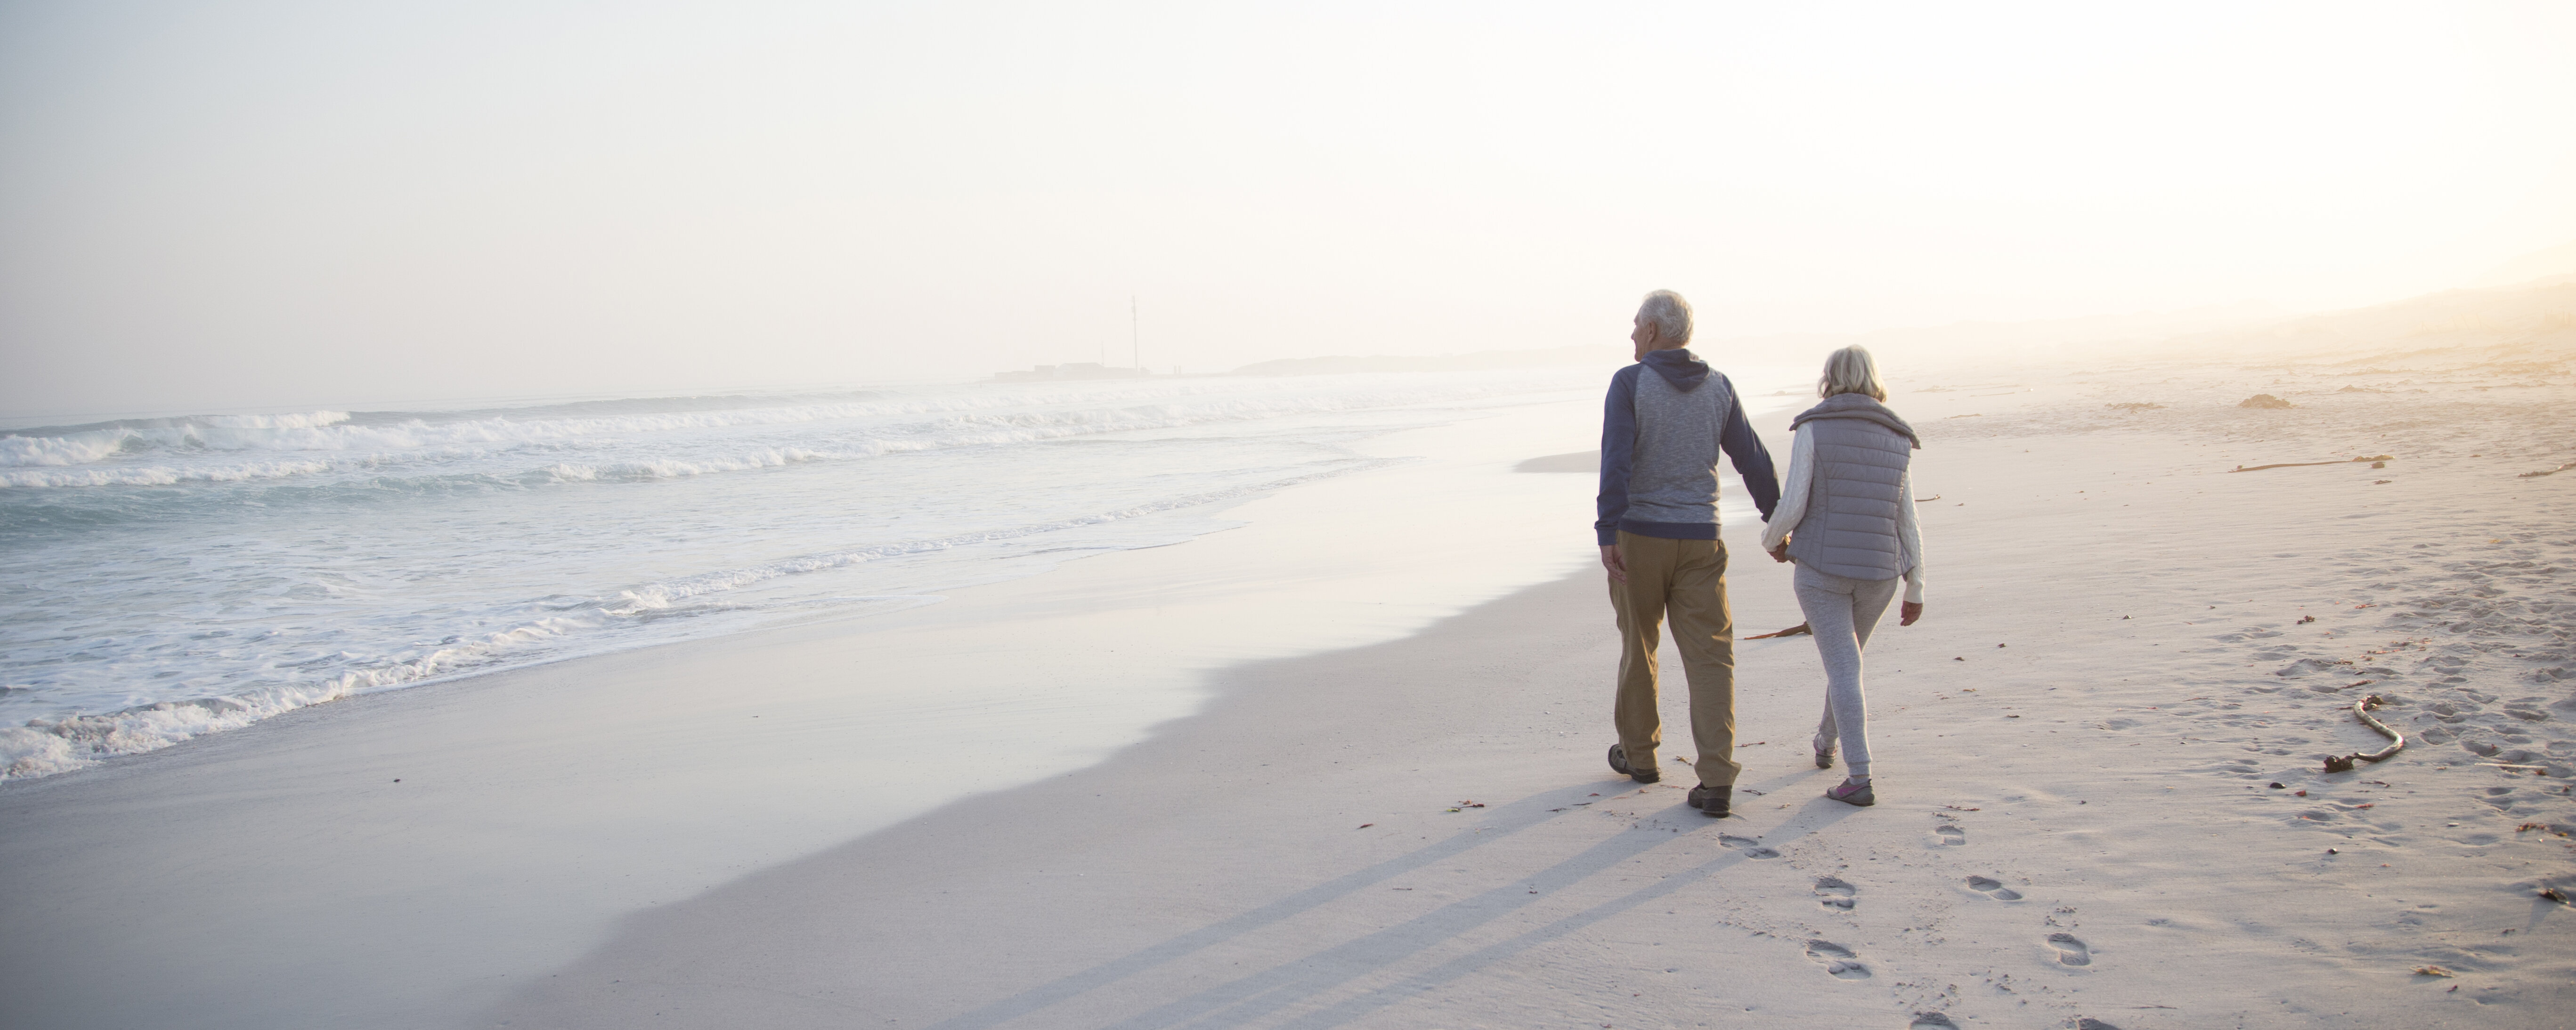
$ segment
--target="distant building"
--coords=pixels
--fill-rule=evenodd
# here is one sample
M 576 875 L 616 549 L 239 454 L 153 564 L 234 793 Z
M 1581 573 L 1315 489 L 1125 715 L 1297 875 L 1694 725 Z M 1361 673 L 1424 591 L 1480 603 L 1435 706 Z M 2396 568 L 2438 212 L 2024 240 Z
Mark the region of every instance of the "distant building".
M 1032 370 L 999 372 L 991 379 L 996 382 L 1012 382 L 1146 378 L 1152 375 L 1150 371 L 1140 368 L 1106 366 L 1098 362 L 1035 366 Z

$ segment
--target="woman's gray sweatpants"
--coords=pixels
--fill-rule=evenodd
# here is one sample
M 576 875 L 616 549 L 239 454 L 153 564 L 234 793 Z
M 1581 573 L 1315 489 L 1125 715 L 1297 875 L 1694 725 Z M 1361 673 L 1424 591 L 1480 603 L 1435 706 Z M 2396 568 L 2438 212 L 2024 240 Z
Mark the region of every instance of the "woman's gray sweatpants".
M 1820 751 L 1837 743 L 1850 776 L 1868 777 L 1870 768 L 1862 673 L 1862 653 L 1874 627 L 1903 583 L 1902 577 L 1876 581 L 1847 578 L 1800 566 L 1795 570 L 1794 589 L 1821 656 L 1827 679 L 1826 705 L 1814 743 Z

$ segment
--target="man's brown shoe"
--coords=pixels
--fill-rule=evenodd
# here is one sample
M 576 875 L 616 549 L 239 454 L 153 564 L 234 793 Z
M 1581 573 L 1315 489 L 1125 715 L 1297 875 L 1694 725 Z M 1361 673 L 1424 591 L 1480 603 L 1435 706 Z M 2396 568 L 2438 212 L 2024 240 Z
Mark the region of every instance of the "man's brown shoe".
M 1692 807 L 1701 810 L 1710 817 L 1725 817 L 1730 813 L 1732 785 L 1711 785 L 1703 784 L 1691 789 L 1687 797 L 1687 803 Z
M 1637 782 L 1650 784 L 1658 782 L 1660 778 L 1660 771 L 1650 766 L 1643 769 L 1631 768 L 1625 757 L 1622 745 L 1614 744 L 1609 749 L 1607 757 L 1609 766 L 1616 772 L 1630 777 Z

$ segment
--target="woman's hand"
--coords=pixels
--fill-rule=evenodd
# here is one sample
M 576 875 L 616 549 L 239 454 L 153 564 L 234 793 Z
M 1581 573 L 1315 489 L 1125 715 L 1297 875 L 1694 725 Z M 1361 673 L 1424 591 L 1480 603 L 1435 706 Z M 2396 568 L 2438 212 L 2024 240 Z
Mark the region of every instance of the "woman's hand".
M 1616 545 L 1600 545 L 1601 561 L 1613 581 L 1623 583 L 1628 580 L 1623 557 Z
M 1790 561 L 1788 554 L 1789 538 L 1785 536 L 1780 544 L 1768 552 L 1775 562 L 1786 563 Z
M 1910 626 L 1920 619 L 1923 613 L 1924 605 L 1918 602 L 1902 602 L 1900 609 L 1900 626 Z

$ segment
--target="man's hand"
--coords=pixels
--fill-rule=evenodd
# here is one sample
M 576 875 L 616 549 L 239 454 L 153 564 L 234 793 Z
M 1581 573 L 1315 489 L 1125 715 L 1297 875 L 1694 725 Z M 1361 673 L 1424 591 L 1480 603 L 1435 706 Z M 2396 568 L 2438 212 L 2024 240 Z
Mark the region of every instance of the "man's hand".
M 1782 543 L 1768 552 L 1775 562 L 1786 563 L 1790 561 L 1788 553 L 1789 538 L 1784 538 Z
M 1910 626 L 1920 619 L 1923 613 L 1924 605 L 1918 602 L 1902 602 L 1900 608 L 1900 626 Z
M 1623 583 L 1628 580 L 1623 557 L 1616 545 L 1600 545 L 1602 562 L 1612 580 Z

